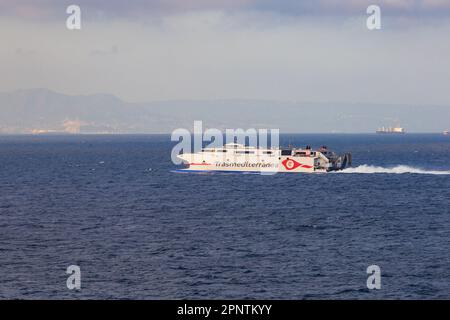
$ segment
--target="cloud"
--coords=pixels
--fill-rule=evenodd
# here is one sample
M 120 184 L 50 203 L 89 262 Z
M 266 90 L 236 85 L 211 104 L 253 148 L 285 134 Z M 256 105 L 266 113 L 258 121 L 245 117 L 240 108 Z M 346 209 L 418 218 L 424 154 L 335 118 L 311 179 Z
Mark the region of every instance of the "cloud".
M 36 54 L 36 52 L 35 50 L 31 50 L 22 48 L 18 48 L 15 50 L 15 54 L 19 56 L 31 56 Z
M 83 11 L 82 20 L 87 16 L 86 11 L 97 12 L 100 18 L 84 23 L 82 31 L 70 31 L 65 28 L 65 3 L 61 5 L 61 19 L 21 19 L 15 16 L 0 19 L 0 36 L 9 45 L 0 47 L 0 80 L 0 91 L 9 91 L 22 88 L 43 87 L 70 94 L 112 93 L 128 101 L 142 101 L 184 99 L 260 99 L 314 101 L 347 101 L 351 102 L 449 104 L 450 93 L 447 87 L 450 71 L 449 19 L 438 19 L 438 23 L 416 23 L 413 12 L 403 20 L 403 16 L 384 16 L 382 31 L 367 31 L 365 7 L 361 12 L 357 8 L 367 1 L 348 0 L 342 7 L 339 1 L 259 1 L 215 2 L 216 8 L 207 1 L 188 1 L 118 2 L 84 1 L 80 3 Z M 446 6 L 446 2 L 435 0 L 426 3 L 428 18 Z M 411 2 L 407 0 L 380 0 L 399 12 Z M 144 21 L 131 18 L 133 14 L 142 16 L 153 14 L 152 18 Z M 110 19 L 99 13 L 101 11 L 122 17 Z M 44 4 L 51 10 L 56 10 L 53 2 L 44 0 Z M 420 9 L 425 2 L 414 1 L 415 8 Z M 14 12 L 14 2 L 8 2 L 9 13 Z M 324 16 L 317 17 L 314 12 L 319 12 Z M 24 0 L 20 4 L 33 4 Z
M 114 55 L 118 54 L 119 50 L 119 49 L 117 45 L 112 45 L 110 49 L 106 50 L 100 50 L 98 49 L 90 51 L 90 55 L 93 56 L 103 56 Z
M 278 0 L 182 0 L 152 0 L 148 1 L 140 0 L 131 1 L 115 0 L 42 0 L 38 2 L 33 0 L 12 1 L 8 0 L 0 0 L 0 11 L 2 16 L 18 17 L 28 19 L 60 18 L 65 15 L 65 8 L 71 4 L 78 4 L 82 9 L 86 19 L 133 19 L 183 13 L 194 11 L 220 11 L 232 13 L 253 11 L 258 12 L 274 13 L 286 15 L 315 16 L 325 15 L 332 16 L 358 14 L 365 11 L 368 6 L 375 3 L 381 7 L 384 14 L 404 16 L 417 16 L 448 17 L 450 13 L 450 1 L 446 0 L 379 0 L 375 1 L 371 0 Z

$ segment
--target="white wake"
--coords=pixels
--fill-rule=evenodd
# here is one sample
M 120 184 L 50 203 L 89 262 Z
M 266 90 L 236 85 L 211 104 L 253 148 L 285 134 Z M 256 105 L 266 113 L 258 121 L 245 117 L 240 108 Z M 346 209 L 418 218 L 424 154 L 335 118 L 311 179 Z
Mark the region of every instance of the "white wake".
M 427 170 L 408 166 L 404 165 L 400 165 L 388 168 L 387 167 L 383 167 L 367 165 L 359 165 L 361 166 L 348 168 L 339 172 L 346 173 L 359 173 L 363 174 L 374 173 L 379 173 L 402 174 L 409 173 L 416 174 L 420 174 L 441 175 L 450 175 L 450 170 Z

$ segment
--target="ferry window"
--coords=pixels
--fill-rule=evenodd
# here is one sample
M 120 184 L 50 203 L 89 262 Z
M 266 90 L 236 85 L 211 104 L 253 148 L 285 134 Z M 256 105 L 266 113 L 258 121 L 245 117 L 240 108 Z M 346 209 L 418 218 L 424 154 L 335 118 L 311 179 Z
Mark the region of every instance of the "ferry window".
M 207 150 L 203 149 L 202 152 L 214 152 L 214 150 Z
M 234 153 L 239 154 L 252 154 L 255 152 L 251 151 L 237 151 Z
M 289 157 L 292 153 L 292 151 L 290 150 L 282 150 L 281 153 L 282 156 L 288 156 L 289 154 Z
M 263 154 L 272 154 L 272 151 L 263 151 Z
M 217 150 L 217 152 L 221 152 L 224 153 L 228 151 L 226 150 Z

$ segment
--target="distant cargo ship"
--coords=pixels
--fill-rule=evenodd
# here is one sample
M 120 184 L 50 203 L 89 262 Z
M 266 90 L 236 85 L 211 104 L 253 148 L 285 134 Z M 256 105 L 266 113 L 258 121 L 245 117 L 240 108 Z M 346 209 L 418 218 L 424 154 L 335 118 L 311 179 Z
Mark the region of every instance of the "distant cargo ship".
M 376 132 L 376 133 L 383 134 L 403 134 L 405 133 L 405 129 L 401 127 L 390 127 L 384 128 L 386 127 L 380 127 Z

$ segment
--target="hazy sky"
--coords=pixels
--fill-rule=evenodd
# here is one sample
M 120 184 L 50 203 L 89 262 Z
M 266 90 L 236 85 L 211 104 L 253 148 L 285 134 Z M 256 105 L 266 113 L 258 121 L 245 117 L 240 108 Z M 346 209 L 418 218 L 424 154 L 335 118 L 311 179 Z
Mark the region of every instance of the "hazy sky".
M 249 0 L 159 0 L 155 1 L 91 0 L 72 0 L 12 1 L 0 0 L 0 91 L 42 87 L 70 94 L 111 93 L 128 101 L 146 101 L 176 99 L 266 99 L 323 102 L 358 102 L 450 105 L 450 0 L 348 0 L 309 0 L 263 1 Z M 70 4 L 80 5 L 82 12 L 82 31 L 66 30 L 66 7 Z M 379 4 L 382 11 L 382 30 L 369 31 L 366 26 L 366 9 L 369 4 Z

